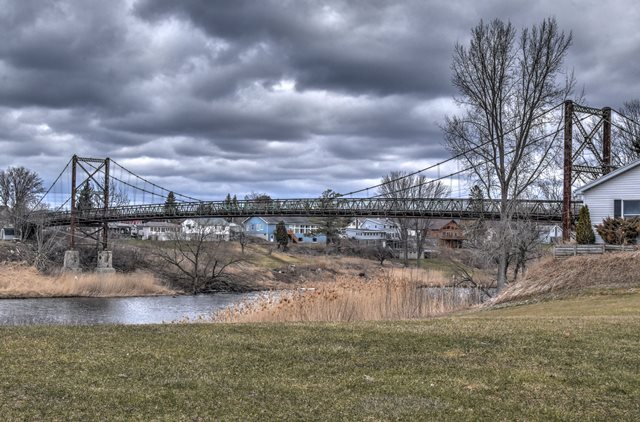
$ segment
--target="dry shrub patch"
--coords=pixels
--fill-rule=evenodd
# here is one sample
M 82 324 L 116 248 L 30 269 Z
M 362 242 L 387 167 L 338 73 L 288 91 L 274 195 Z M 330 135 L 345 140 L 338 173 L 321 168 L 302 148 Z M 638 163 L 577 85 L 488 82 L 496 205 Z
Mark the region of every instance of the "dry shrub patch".
M 291 291 L 265 294 L 262 298 L 225 309 L 214 315 L 213 320 L 220 322 L 278 322 L 301 321 L 348 321 L 393 320 L 424 318 L 439 315 L 468 307 L 479 302 L 482 293 L 476 290 L 470 295 L 465 295 L 461 289 L 434 289 L 429 287 L 445 285 L 448 280 L 441 273 L 414 269 L 393 269 L 380 271 L 372 278 L 339 276 L 332 282 L 317 283 L 314 288 L 306 287 Z
M 0 298 L 68 297 L 72 296 L 87 297 L 112 297 L 158 295 L 167 295 L 175 292 L 159 284 L 153 276 L 147 273 L 140 272 L 125 274 L 107 274 L 83 273 L 79 274 L 65 273 L 55 276 L 45 276 L 41 274 L 34 268 L 21 265 L 7 265 L 2 267 L 2 273 L 0 277 Z
M 597 256 L 582 256 L 572 257 L 565 260 L 555 260 L 551 258 L 546 258 L 530 269 L 525 278 L 509 287 L 490 304 L 495 304 L 539 298 L 562 293 L 578 292 L 587 289 L 610 288 L 626 288 L 640 286 L 640 252 L 625 252 L 621 253 L 609 253 Z

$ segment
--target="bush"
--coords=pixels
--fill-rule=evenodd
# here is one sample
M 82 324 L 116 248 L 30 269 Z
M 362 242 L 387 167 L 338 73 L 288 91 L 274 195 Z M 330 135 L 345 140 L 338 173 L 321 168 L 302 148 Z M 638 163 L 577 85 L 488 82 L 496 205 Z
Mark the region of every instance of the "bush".
M 620 245 L 634 243 L 640 232 L 640 218 L 636 217 L 626 219 L 609 217 L 603 220 L 602 224 L 596 226 L 596 230 L 601 237 L 607 244 Z
M 595 244 L 595 235 L 592 226 L 588 206 L 584 205 L 580 210 L 578 220 L 576 227 L 576 239 L 578 244 Z

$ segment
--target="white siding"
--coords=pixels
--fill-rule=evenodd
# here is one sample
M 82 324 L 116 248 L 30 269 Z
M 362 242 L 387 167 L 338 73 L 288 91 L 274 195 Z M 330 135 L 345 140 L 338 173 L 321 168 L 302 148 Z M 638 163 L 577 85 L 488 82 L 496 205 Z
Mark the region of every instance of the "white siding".
M 640 166 L 637 166 L 629 170 L 588 190 L 582 194 L 584 203 L 588 205 L 593 226 L 595 232 L 595 225 L 600 224 L 606 217 L 613 217 L 614 211 L 614 199 L 631 200 L 640 200 Z M 596 232 L 596 240 L 599 244 L 604 242 Z

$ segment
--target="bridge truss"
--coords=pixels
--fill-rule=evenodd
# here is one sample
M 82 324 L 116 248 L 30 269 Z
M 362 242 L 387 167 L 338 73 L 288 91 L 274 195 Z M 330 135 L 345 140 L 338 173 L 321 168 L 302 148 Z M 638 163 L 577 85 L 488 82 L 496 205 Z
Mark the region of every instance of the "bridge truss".
M 113 222 L 215 217 L 223 218 L 261 216 L 295 216 L 326 217 L 335 216 L 352 217 L 365 216 L 395 218 L 499 219 L 500 215 L 500 201 L 447 198 L 393 199 L 383 198 L 352 198 L 312 199 L 297 199 L 247 200 L 233 202 L 219 201 L 184 202 L 169 206 L 165 204 L 138 205 L 84 210 L 75 212 L 69 211 L 48 212 L 46 224 L 51 226 L 76 224 L 95 225 Z M 514 218 L 550 222 L 560 222 L 562 218 L 562 201 L 524 200 L 518 202 L 513 212 Z M 573 207 L 575 216 L 581 204 L 575 201 Z

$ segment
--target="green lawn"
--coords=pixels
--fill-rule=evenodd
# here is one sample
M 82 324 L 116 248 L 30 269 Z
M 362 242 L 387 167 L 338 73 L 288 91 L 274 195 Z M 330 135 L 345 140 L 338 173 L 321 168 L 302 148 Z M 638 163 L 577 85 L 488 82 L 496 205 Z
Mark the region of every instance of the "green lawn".
M 0 328 L 0 414 L 3 420 L 390 420 L 398 419 L 429 420 L 640 420 L 640 293 L 621 292 L 472 313 L 426 321 L 347 324 L 191 325 Z

